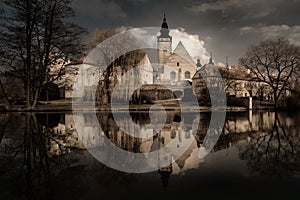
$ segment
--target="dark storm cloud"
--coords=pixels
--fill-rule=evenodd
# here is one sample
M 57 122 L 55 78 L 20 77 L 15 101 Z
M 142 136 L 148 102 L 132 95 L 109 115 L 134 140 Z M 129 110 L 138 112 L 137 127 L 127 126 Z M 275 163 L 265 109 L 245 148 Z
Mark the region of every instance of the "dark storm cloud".
M 174 28 L 183 27 L 188 32 L 192 34 L 198 34 L 201 40 L 205 40 L 205 45 L 208 51 L 212 51 L 216 62 L 225 62 L 225 57 L 229 55 L 229 60 L 231 64 L 237 64 L 239 58 L 243 56 L 248 46 L 259 41 L 275 35 L 280 36 L 292 37 L 291 42 L 299 43 L 298 28 L 300 16 L 299 12 L 300 0 L 199 0 L 189 0 L 183 1 L 177 0 L 173 1 L 163 0 L 116 0 L 112 1 L 104 0 L 74 0 L 74 8 L 77 14 L 76 21 L 83 26 L 88 28 L 91 33 L 96 29 L 116 28 L 121 26 L 146 27 L 160 26 L 163 14 L 166 13 L 168 22 L 170 28 Z
M 292 23 L 290 24 L 298 23 L 299 15 L 298 11 L 300 4 L 300 0 L 236 0 L 225 0 L 221 1 L 211 1 L 208 3 L 196 3 L 192 6 L 185 8 L 196 14 L 201 14 L 203 15 L 216 16 L 212 18 L 217 21 L 222 19 L 225 22 L 229 23 L 233 25 L 238 25 L 246 23 L 254 24 L 261 23 Z

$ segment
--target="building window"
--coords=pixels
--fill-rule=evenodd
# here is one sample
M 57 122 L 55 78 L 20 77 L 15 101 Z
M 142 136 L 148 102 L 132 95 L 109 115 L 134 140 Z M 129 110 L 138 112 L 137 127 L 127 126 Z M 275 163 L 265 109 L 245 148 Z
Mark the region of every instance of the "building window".
M 171 132 L 171 139 L 174 139 L 176 136 L 176 132 L 177 131 L 173 130 Z
M 165 69 L 165 68 L 164 64 L 162 67 L 161 65 L 161 71 L 159 72 L 164 73 Z
M 190 132 L 186 132 L 185 135 L 185 136 L 188 140 L 191 136 Z
M 171 79 L 174 80 L 176 79 L 176 72 L 172 71 L 170 74 Z
M 177 61 L 177 66 L 179 66 L 180 65 Z
M 190 79 L 191 75 L 189 71 L 186 71 L 185 74 L 185 79 Z

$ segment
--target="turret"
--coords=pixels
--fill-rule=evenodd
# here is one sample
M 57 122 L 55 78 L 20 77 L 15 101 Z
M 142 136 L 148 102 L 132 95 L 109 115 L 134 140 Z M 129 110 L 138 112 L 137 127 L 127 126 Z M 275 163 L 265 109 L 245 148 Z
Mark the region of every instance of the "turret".
M 197 66 L 197 70 L 201 70 L 200 69 L 202 66 L 200 62 L 200 59 L 198 57 L 196 65 Z
M 166 59 L 171 55 L 172 49 L 172 38 L 169 34 L 170 31 L 169 31 L 167 22 L 165 14 L 164 13 L 163 21 L 161 25 L 160 34 L 157 38 L 157 42 L 158 42 L 157 46 L 158 50 L 158 63 L 160 64 L 164 64 L 166 63 Z
M 212 56 L 212 52 L 210 56 L 209 63 L 208 64 L 214 65 L 213 59 Z

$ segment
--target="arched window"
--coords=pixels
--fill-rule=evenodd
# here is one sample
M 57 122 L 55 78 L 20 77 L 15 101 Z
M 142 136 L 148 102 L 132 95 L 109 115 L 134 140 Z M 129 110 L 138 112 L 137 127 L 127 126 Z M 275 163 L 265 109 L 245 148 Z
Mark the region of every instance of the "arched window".
M 164 65 L 162 65 L 160 69 L 162 70 L 159 72 L 164 73 Z
M 189 71 L 186 71 L 185 74 L 185 79 L 190 79 L 191 75 Z
M 176 79 L 176 72 L 172 71 L 170 74 L 171 79 L 174 80 Z

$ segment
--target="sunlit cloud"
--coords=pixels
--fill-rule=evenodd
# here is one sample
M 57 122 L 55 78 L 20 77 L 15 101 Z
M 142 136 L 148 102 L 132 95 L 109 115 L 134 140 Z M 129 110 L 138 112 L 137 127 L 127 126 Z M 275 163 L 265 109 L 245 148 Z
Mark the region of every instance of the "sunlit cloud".
M 209 58 L 207 51 L 205 47 L 205 43 L 204 41 L 200 39 L 199 35 L 187 33 L 184 28 L 176 28 L 178 29 L 173 29 L 170 31 L 170 35 L 172 35 L 173 39 L 172 48 L 175 49 L 178 43 L 181 41 L 186 48 L 187 50 L 190 54 L 195 63 L 198 58 L 200 59 L 202 64 L 204 64 L 208 62 Z
M 205 47 L 205 43 L 204 41 L 200 39 L 199 35 L 193 34 L 191 34 L 185 31 L 186 30 L 182 28 L 178 28 L 176 29 L 172 29 L 170 30 L 170 34 L 172 37 L 172 49 L 174 50 L 180 41 L 181 41 L 192 58 L 195 64 L 198 58 L 200 59 L 202 64 L 204 64 L 208 62 L 209 58 L 207 51 Z M 148 30 L 146 29 L 138 29 L 134 31 L 134 37 L 143 40 L 146 44 L 147 42 L 147 46 L 152 46 L 156 48 L 157 40 L 157 36 L 160 34 L 157 31 L 157 35 L 149 34 Z

